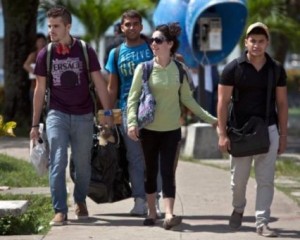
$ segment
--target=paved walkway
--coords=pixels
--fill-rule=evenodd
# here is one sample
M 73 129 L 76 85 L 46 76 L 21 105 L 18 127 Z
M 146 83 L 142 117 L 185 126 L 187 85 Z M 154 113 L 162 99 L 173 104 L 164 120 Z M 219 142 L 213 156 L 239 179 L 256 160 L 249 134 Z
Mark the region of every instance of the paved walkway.
M 73 206 L 70 207 L 69 218 L 70 220 L 68 225 L 60 227 L 53 227 L 46 236 L 32 235 L 34 236 L 6 236 L 0 237 L 0 239 L 15 240 L 66 240 L 70 239 L 75 240 L 142 240 L 154 240 L 158 239 L 171 240 L 193 240 L 204 239 L 217 240 L 221 239 L 236 240 L 247 239 L 245 240 L 262 239 L 255 232 L 254 218 L 255 190 L 255 183 L 253 179 L 249 180 L 247 195 L 248 204 L 245 211 L 243 226 L 239 232 L 232 232 L 228 227 L 228 220 L 232 210 L 231 204 L 230 181 L 230 172 L 212 167 L 193 163 L 180 161 L 177 171 L 177 193 L 175 207 L 175 214 L 183 216 L 183 222 L 178 228 L 173 231 L 167 231 L 162 228 L 162 220 L 158 221 L 156 226 L 152 227 L 146 227 L 142 225 L 143 218 L 133 217 L 127 215 L 133 204 L 133 200 L 130 199 L 110 204 L 103 204 L 97 205 L 88 198 L 87 203 L 90 214 L 90 220 L 82 221 L 75 220 L 74 210 Z M 300 209 L 297 204 L 282 193 L 276 190 L 272 207 L 272 217 L 270 227 L 277 229 L 280 233 L 280 239 L 300 239 Z M 24 138 L 11 144 L 6 141 L 5 145 L 0 139 L 0 152 L 19 157 L 28 159 L 28 143 Z M 74 185 L 69 180 L 69 187 L 71 191 Z

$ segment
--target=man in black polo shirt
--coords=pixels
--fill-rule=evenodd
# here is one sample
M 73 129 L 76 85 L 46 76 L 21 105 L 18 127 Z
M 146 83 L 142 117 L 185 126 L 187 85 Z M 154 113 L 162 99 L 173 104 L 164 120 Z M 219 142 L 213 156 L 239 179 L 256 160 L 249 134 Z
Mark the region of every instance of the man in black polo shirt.
M 274 185 L 275 163 L 277 156 L 285 151 L 287 139 L 287 128 L 288 110 L 286 80 L 286 72 L 280 65 L 279 77 L 276 81 L 274 79 L 271 97 L 271 102 L 269 110 L 269 127 L 270 147 L 268 153 L 244 157 L 236 157 L 230 156 L 231 160 L 231 186 L 233 199 L 232 204 L 234 209 L 230 218 L 229 225 L 233 230 L 237 230 L 241 227 L 243 214 L 246 204 L 246 199 L 245 195 L 251 167 L 253 160 L 257 185 L 256 192 L 256 201 L 255 212 L 257 233 L 262 236 L 269 237 L 276 237 L 277 233 L 268 227 L 270 216 L 270 209 L 274 193 Z M 238 90 L 238 100 L 233 103 L 233 113 L 235 117 L 238 128 L 248 121 L 251 116 L 257 116 L 265 119 L 266 113 L 266 102 L 268 79 L 268 72 L 269 68 L 274 68 L 274 61 L 266 52 L 270 39 L 269 30 L 265 24 L 258 22 L 249 26 L 246 33 L 245 44 L 246 50 L 240 58 L 231 62 L 224 68 L 218 88 L 218 105 L 219 147 L 221 151 L 226 152 L 230 147 L 230 141 L 226 133 L 228 114 L 228 108 L 234 88 Z M 243 69 L 241 75 L 237 80 L 236 67 Z

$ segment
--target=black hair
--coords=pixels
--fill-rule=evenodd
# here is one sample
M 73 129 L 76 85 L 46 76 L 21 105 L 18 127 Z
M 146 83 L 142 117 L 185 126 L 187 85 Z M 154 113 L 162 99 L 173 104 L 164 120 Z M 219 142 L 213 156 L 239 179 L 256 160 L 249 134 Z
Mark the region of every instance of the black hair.
M 122 14 L 121 20 L 121 24 L 123 24 L 125 20 L 125 19 L 130 18 L 138 18 L 141 24 L 142 22 L 142 17 L 140 13 L 138 11 L 134 10 L 130 9 L 132 10 L 128 10 Z
M 113 30 L 114 28 L 114 33 L 121 34 L 122 34 L 121 25 L 121 23 L 119 22 L 115 24 L 114 23 L 114 27 Z
M 36 35 L 36 39 L 44 39 L 46 41 L 47 40 L 46 36 L 42 33 L 37 33 Z
M 173 45 L 171 49 L 170 49 L 172 57 L 175 54 L 179 47 L 180 41 L 179 43 L 178 37 L 181 33 L 181 28 L 178 22 L 174 22 L 172 23 L 159 25 L 154 29 L 157 31 L 161 32 L 168 42 L 173 41 Z

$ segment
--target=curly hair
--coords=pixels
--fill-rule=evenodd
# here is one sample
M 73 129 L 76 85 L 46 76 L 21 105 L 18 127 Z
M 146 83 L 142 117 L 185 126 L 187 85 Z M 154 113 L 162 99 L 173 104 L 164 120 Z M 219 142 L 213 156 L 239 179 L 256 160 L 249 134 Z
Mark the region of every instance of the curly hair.
M 172 57 L 175 54 L 179 47 L 180 41 L 179 43 L 178 37 L 181 33 L 181 28 L 178 22 L 174 22 L 172 23 L 159 25 L 154 29 L 157 31 L 161 32 L 164 36 L 168 42 L 173 41 L 173 45 L 171 49 L 170 49 Z

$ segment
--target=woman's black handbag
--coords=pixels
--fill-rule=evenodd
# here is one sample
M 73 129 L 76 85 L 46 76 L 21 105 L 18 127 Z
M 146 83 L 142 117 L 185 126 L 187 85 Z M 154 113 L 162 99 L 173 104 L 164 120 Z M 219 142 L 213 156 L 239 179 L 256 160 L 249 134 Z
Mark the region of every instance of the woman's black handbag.
M 227 128 L 227 135 L 230 140 L 230 150 L 227 151 L 234 157 L 242 157 L 249 156 L 266 153 L 269 151 L 270 142 L 268 129 L 269 117 L 269 112 L 270 106 L 272 85 L 273 79 L 273 71 L 271 68 L 268 73 L 267 101 L 266 106 L 266 113 L 265 120 L 259 117 L 253 116 L 240 128 L 235 128 L 235 118 L 234 113 L 233 115 L 234 123 L 231 122 Z M 232 113 L 233 113 L 233 109 L 231 109 Z

